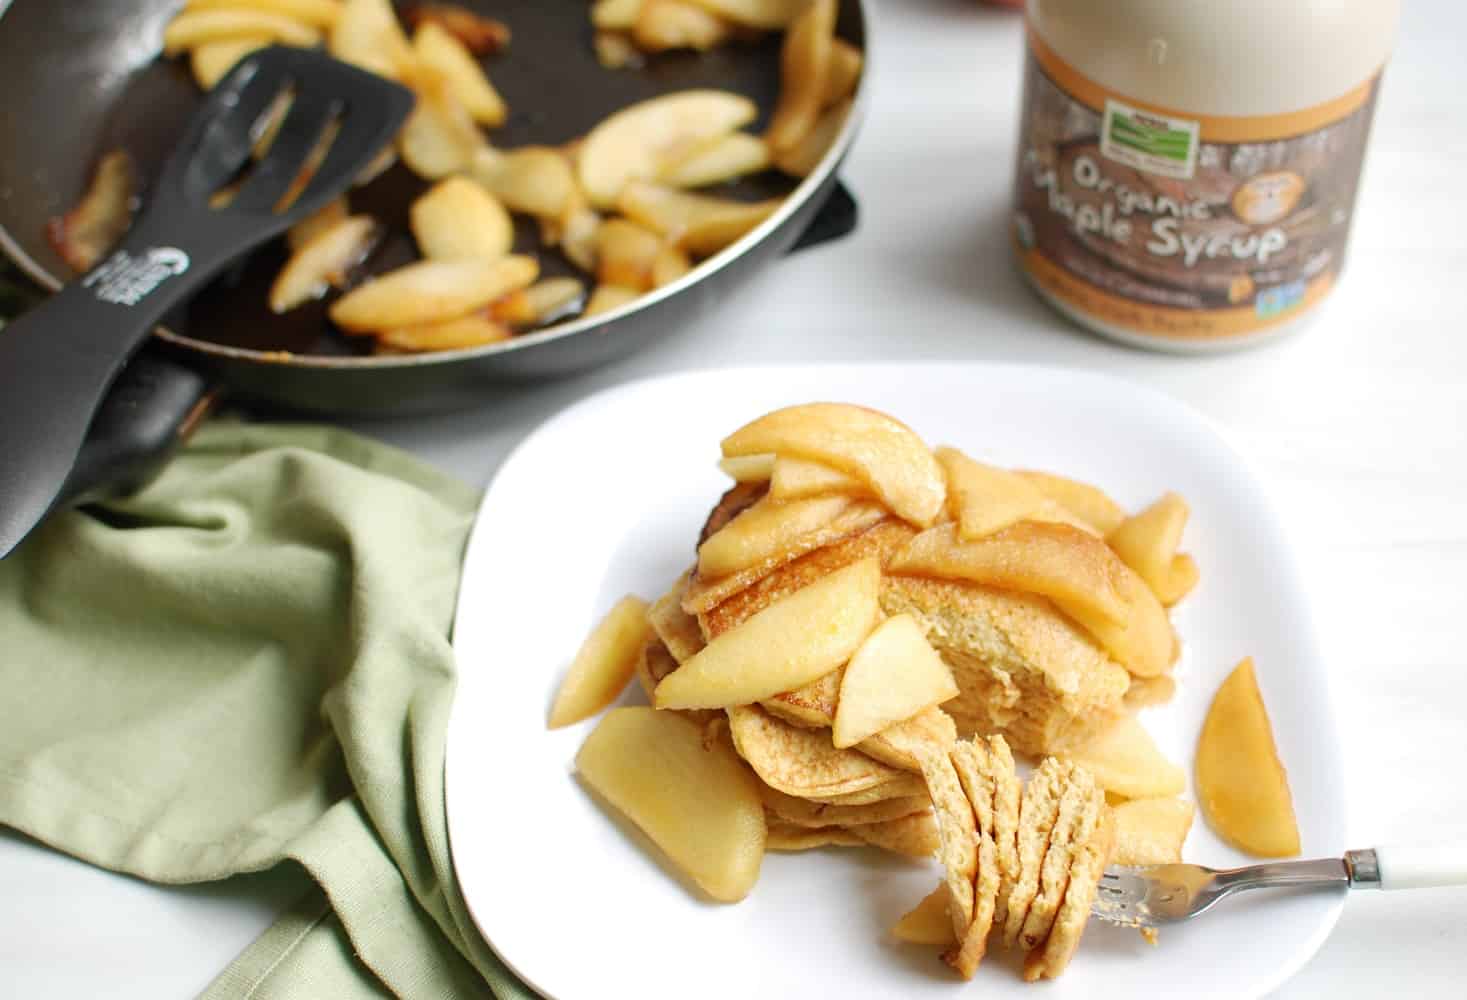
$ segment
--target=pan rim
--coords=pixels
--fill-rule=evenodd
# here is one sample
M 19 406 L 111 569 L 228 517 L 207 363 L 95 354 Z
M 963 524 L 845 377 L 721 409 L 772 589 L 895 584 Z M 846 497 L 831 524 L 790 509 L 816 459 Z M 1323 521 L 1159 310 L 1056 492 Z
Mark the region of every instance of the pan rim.
M 831 179 L 849 151 L 869 109 L 875 36 L 871 0 L 854 0 L 863 38 L 863 68 L 850 110 L 837 137 L 814 170 L 797 184 L 774 213 L 731 245 L 703 261 L 679 279 L 606 312 L 590 317 L 583 316 L 498 343 L 469 348 L 402 355 L 325 355 L 251 349 L 217 343 L 183 335 L 160 323 L 152 334 L 163 342 L 204 356 L 265 366 L 276 365 L 296 368 L 371 370 L 409 369 L 510 354 L 585 333 L 592 333 L 652 307 L 718 274 L 780 230 Z M 0 250 L 14 265 L 49 292 L 58 292 L 65 283 L 27 253 L 0 221 Z M 0 0 L 0 16 L 9 5 L 9 0 Z

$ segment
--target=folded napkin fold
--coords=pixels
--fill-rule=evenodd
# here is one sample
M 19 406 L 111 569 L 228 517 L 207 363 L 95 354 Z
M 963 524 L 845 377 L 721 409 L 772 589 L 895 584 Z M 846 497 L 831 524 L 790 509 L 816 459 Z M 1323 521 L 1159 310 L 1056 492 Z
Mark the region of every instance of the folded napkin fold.
M 477 501 L 474 492 L 391 448 L 330 428 L 216 422 L 204 427 L 155 483 L 134 497 L 54 515 L 0 566 L 0 821 L 67 853 L 103 867 L 163 883 L 196 883 L 296 862 L 309 876 L 302 899 L 212 983 L 205 997 L 304 998 L 534 996 L 501 966 L 474 931 L 451 871 L 444 810 L 444 742 L 456 669 L 448 640 L 463 549 Z

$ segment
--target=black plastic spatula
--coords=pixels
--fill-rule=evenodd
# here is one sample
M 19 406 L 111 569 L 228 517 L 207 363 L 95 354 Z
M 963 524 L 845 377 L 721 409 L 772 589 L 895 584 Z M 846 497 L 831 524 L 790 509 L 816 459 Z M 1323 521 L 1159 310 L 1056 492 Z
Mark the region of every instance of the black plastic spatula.
M 86 275 L 0 331 L 0 558 L 13 549 L 52 507 L 74 464 L 88 428 L 109 386 L 166 312 L 199 290 L 229 262 L 273 237 L 344 191 L 392 138 L 414 106 L 409 90 L 315 51 L 272 46 L 246 57 L 210 92 L 154 184 L 147 205 L 118 248 Z M 279 122 L 266 152 L 255 152 L 273 118 Z

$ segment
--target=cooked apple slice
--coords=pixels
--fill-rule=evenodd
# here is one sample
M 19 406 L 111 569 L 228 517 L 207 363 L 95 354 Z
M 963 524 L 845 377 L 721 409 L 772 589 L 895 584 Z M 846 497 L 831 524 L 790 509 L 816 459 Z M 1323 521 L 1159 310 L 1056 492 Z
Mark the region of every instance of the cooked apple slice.
M 293 253 L 278 275 L 269 292 L 269 307 L 278 314 L 319 298 L 329 287 L 343 285 L 348 272 L 366 258 L 377 238 L 379 227 L 371 216 L 350 216 L 321 232 Z
M 420 65 L 429 66 L 442 75 L 451 94 L 469 113 L 476 122 L 491 127 L 502 125 L 507 117 L 507 106 L 484 72 L 479 62 L 461 41 L 435 22 L 429 21 L 422 24 L 413 35 L 412 47 Z
M 623 30 L 607 30 L 597 29 L 593 37 L 593 48 L 598 62 L 604 69 L 615 70 L 641 67 L 645 61 L 643 55 L 633 43 L 628 32 Z
M 612 218 L 602 223 L 597 234 L 597 279 L 602 283 L 646 290 L 652 289 L 652 269 L 663 246 L 662 238 L 656 233 L 626 219 Z
M 753 455 L 721 459 L 718 464 L 720 469 L 737 482 L 762 482 L 770 480 L 776 460 L 773 454 Z
M 1196 772 L 1199 799 L 1208 824 L 1220 835 L 1247 852 L 1264 857 L 1286 857 L 1300 853 L 1300 839 L 1285 768 L 1279 758 L 1270 722 L 1257 683 L 1253 661 L 1250 657 L 1239 664 L 1218 689 L 1205 720 L 1197 747 Z
M 1161 588 L 1156 591 L 1157 598 L 1165 607 L 1171 607 L 1187 596 L 1200 580 L 1200 570 L 1191 554 L 1181 553 L 1173 558 L 1169 573 Z
M 495 55 L 508 47 L 512 36 L 510 28 L 502 21 L 480 15 L 456 3 L 425 2 L 409 4 L 402 12 L 408 24 L 415 29 L 431 22 L 444 29 L 476 56 Z
M 78 274 L 87 272 L 109 253 L 130 227 L 136 207 L 139 183 L 137 169 L 130 155 L 125 150 L 115 149 L 103 155 L 96 166 L 85 192 L 77 204 L 64 214 L 50 219 L 47 228 L 47 236 L 53 248 Z
M 589 209 L 575 206 L 574 202 L 559 222 L 561 251 L 572 264 L 590 275 L 596 271 L 596 239 L 602 220 L 599 214 Z
M 877 622 L 881 572 L 878 560 L 870 557 L 836 571 L 774 603 L 718 637 L 658 685 L 654 702 L 658 708 L 716 708 L 745 705 L 800 687 L 841 666 L 855 652 Z
M 833 745 L 839 748 L 851 746 L 925 710 L 959 695 L 951 670 L 927 641 L 923 630 L 910 615 L 897 615 L 880 624 L 864 641 L 844 670 L 832 731 Z
M 645 294 L 641 289 L 623 286 L 602 284 L 594 288 L 582 313 L 586 317 L 597 315 L 619 308 L 641 297 Z
M 730 435 L 720 444 L 725 457 L 763 453 L 789 455 L 820 462 L 863 480 L 896 516 L 922 527 L 930 525 L 943 507 L 946 485 L 941 467 L 925 444 L 909 427 L 882 413 L 850 404 L 816 403 L 789 407 L 764 415 Z
M 1175 661 L 1177 650 L 1176 638 L 1165 610 L 1148 586 L 1128 567 L 1116 560 L 1113 579 L 1128 608 L 1127 622 L 1122 626 L 1107 620 L 1079 605 L 1065 605 L 1060 609 L 1074 619 L 1117 661 L 1136 677 L 1151 678 L 1165 673 Z
M 639 13 L 645 0 L 597 0 L 592 5 L 590 15 L 593 26 L 598 29 L 617 31 L 629 31 L 635 24 Z
M 770 152 L 766 143 L 759 137 L 742 132 L 731 132 L 708 140 L 693 147 L 684 155 L 669 161 L 660 172 L 658 180 L 678 188 L 697 188 L 718 184 L 767 169 L 770 164 Z
M 653 288 L 659 288 L 680 279 L 692 270 L 692 263 L 688 255 L 678 247 L 664 244 L 652 264 L 651 275 Z
M 490 319 L 516 327 L 527 327 L 551 323 L 574 313 L 585 294 L 585 285 L 576 278 L 549 278 L 511 293 L 491 304 L 489 311 Z
M 834 30 L 838 8 L 836 0 L 811 0 L 802 12 L 791 24 L 782 47 L 780 94 L 765 137 L 777 155 L 798 144 L 814 126 L 819 115 L 826 90 Z
M 1034 518 L 1046 502 L 1045 496 L 1024 479 L 1010 471 L 976 461 L 958 450 L 944 445 L 934 452 L 947 477 L 947 496 L 950 513 L 958 522 L 958 535 L 964 541 L 971 541 L 994 533 L 1019 521 Z
M 844 125 L 851 108 L 851 102 L 847 99 L 824 111 L 809 131 L 796 143 L 777 154 L 774 159 L 774 165 L 781 171 L 791 176 L 803 178 L 814 172 L 834 143 Z
M 630 106 L 604 119 L 585 137 L 578 159 L 579 180 L 593 207 L 605 209 L 614 205 L 626 184 L 633 179 L 656 177 L 668 155 L 711 137 L 736 130 L 756 118 L 758 106 L 740 94 L 713 90 L 691 90 L 662 96 Z
M 513 223 L 503 205 L 482 186 L 464 176 L 453 176 L 440 181 L 413 202 L 410 211 L 410 227 L 419 248 L 426 257 L 439 259 L 476 258 L 491 260 L 504 256 L 510 251 L 514 238 Z
M 504 324 L 489 317 L 482 310 L 468 315 L 451 319 L 385 329 L 377 333 L 378 347 L 394 353 L 422 353 L 473 348 L 506 341 L 513 337 L 513 330 Z
M 1112 807 L 1115 826 L 1115 844 L 1111 862 L 1122 865 L 1142 865 L 1176 863 L 1182 860 L 1182 847 L 1191 826 L 1195 810 L 1191 803 L 1175 797 L 1127 800 Z
M 1107 535 L 1122 523 L 1126 516 L 1124 509 L 1099 488 L 1083 482 L 1054 474 L 1033 470 L 1017 470 L 1017 474 L 1026 478 L 1041 491 L 1093 527 L 1097 533 L 1103 536 Z
M 784 503 L 765 496 L 739 514 L 700 545 L 698 551 L 698 570 L 700 577 L 714 579 L 748 568 L 795 547 L 802 537 L 829 525 L 850 503 L 846 497 L 813 497 Z
M 1088 770 L 1104 789 L 1131 800 L 1179 795 L 1185 787 L 1185 775 L 1181 768 L 1166 759 L 1142 724 L 1133 716 L 1126 716 L 1093 742 L 1079 750 L 1063 755 Z
M 700 6 L 736 24 L 762 29 L 781 29 L 787 27 L 803 8 L 808 0 L 689 0 Z
M 473 177 L 483 184 L 511 210 L 543 218 L 560 219 L 572 208 L 578 195 L 573 170 L 565 154 L 553 148 L 540 146 L 527 146 L 507 151 L 486 150 L 475 155 L 470 168 Z
M 852 496 L 870 496 L 871 490 L 863 481 L 824 464 L 790 456 L 784 456 L 775 460 L 770 480 L 770 496 L 777 500 L 793 500 L 809 497 L 834 494 Z
M 710 256 L 734 242 L 768 218 L 782 203 L 782 199 L 747 202 L 690 193 L 642 181 L 632 181 L 626 185 L 617 201 L 617 207 L 629 218 L 659 232 L 677 246 L 698 257 Z
M 825 91 L 822 98 L 822 106 L 828 108 L 841 102 L 852 95 L 856 89 L 864 64 L 864 57 L 861 49 L 839 38 L 835 38 L 832 43 Z
M 1188 506 L 1180 495 L 1169 492 L 1145 510 L 1129 517 L 1107 536 L 1107 541 L 1125 563 L 1133 569 L 1160 598 L 1163 593 L 1172 594 L 1174 570 L 1178 556 L 1177 552 L 1189 514 Z
M 468 112 L 451 94 L 447 81 L 429 67 L 424 66 L 413 70 L 412 79 L 417 102 L 398 135 L 397 144 L 404 164 L 422 179 L 433 181 L 467 169 L 489 145 Z
M 237 9 L 265 11 L 290 18 L 318 28 L 330 28 L 342 13 L 343 7 L 341 0 L 186 0 L 184 7 L 189 10 Z
M 317 29 L 292 18 L 264 10 L 236 9 L 206 9 L 202 10 L 186 10 L 173 18 L 163 32 L 163 52 L 171 56 L 204 44 L 241 38 L 268 38 L 271 42 L 304 47 L 316 45 L 322 38 Z
M 333 304 L 329 312 L 333 323 L 349 332 L 371 332 L 401 326 L 451 319 L 465 315 L 536 279 L 539 266 L 533 257 L 512 254 L 492 261 L 469 258 L 454 260 L 426 260 L 407 265 L 363 283 Z
M 557 693 L 549 718 L 548 728 L 555 729 L 576 723 L 602 710 L 619 696 L 633 675 L 637 658 L 651 633 L 647 620 L 648 603 L 633 595 L 628 595 L 618 601 L 587 637 L 576 654 Z
M 957 524 L 940 524 L 914 537 L 890 562 L 891 572 L 965 580 L 997 588 L 1032 593 L 1047 597 L 1063 610 L 1082 609 L 1087 615 L 1113 625 L 1127 621 L 1130 611 L 1124 596 L 1118 588 L 1116 567 L 1125 568 L 1100 539 L 1065 524 L 1023 521 L 973 541 L 962 541 Z
M 244 56 L 273 43 L 269 37 L 261 35 L 226 39 L 195 46 L 190 53 L 190 67 L 195 80 L 202 90 L 211 90 Z
M 411 45 L 398 22 L 390 0 L 346 0 L 330 32 L 326 49 L 332 56 L 389 79 L 399 79 L 414 66 L 415 60 Z
M 745 897 L 757 880 L 765 848 L 766 824 L 756 779 L 725 740 L 705 746 L 701 727 L 686 718 L 644 707 L 623 707 L 607 713 L 588 737 L 575 758 L 578 773 L 589 786 L 642 830 L 676 867 L 716 901 L 733 902 Z
M 633 41 L 643 52 L 660 52 L 677 49 L 689 49 L 705 51 L 716 47 L 731 38 L 734 29 L 728 22 L 698 5 L 680 0 L 644 0 L 632 30 Z
M 947 948 L 957 945 L 953 924 L 948 912 L 949 893 L 946 885 L 940 885 L 901 918 L 892 929 L 893 936 L 903 942 Z
M 291 252 L 295 252 L 316 237 L 351 215 L 348 198 L 344 195 L 328 202 L 319 209 L 303 218 L 287 230 L 286 237 L 287 245 Z

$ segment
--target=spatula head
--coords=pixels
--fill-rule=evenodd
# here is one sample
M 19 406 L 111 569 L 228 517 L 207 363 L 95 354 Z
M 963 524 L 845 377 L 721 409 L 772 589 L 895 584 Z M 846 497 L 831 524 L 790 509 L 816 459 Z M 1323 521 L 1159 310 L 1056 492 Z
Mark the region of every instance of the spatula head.
M 345 190 L 396 134 L 414 105 L 413 93 L 402 86 L 335 59 L 318 50 L 274 46 L 256 51 L 240 61 L 210 92 L 164 166 L 152 204 L 159 207 L 173 197 L 193 208 L 208 205 L 227 214 L 270 214 L 299 219 Z
M 167 161 L 141 216 L 116 250 L 87 276 L 7 327 L 0 338 L 0 558 L 10 551 L 56 503 L 100 404 L 117 375 L 167 310 L 200 289 L 220 269 L 345 191 L 396 134 L 414 104 L 410 90 L 314 51 L 273 46 L 246 57 L 210 92 Z

